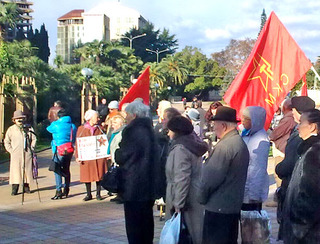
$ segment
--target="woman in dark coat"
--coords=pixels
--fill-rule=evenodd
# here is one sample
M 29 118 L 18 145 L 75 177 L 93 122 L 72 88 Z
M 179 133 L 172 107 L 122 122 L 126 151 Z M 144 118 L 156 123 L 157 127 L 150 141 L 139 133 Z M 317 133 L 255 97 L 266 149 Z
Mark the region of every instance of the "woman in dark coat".
M 210 152 L 213 146 L 217 141 L 217 137 L 214 131 L 214 125 L 212 119 L 215 116 L 217 108 L 224 105 L 217 101 L 212 103 L 211 102 L 210 106 L 205 115 L 205 125 L 203 133 L 205 139 L 208 139 L 209 145 L 209 150 Z
M 78 151 L 76 147 L 75 154 L 76 160 L 80 165 L 80 182 L 84 182 L 86 186 L 87 196 L 82 200 L 87 201 L 92 200 L 91 187 L 91 182 L 96 182 L 96 200 L 102 200 L 100 192 L 101 192 L 101 181 L 104 175 L 107 170 L 106 158 L 102 158 L 98 159 L 83 161 L 79 161 L 78 156 Z M 86 123 L 78 128 L 76 137 L 84 137 L 100 135 L 102 134 L 102 131 L 97 124 L 99 119 L 99 113 L 93 110 L 88 110 L 85 114 Z
M 207 144 L 200 139 L 193 131 L 193 127 L 191 123 L 187 118 L 181 116 L 177 116 L 168 121 L 167 125 L 169 132 L 168 134 L 171 140 L 172 140 L 166 165 L 167 189 L 166 196 L 166 219 L 171 219 L 173 212 L 182 212 L 186 224 L 194 244 L 201 244 L 204 212 L 203 206 L 198 203 L 196 199 L 196 194 L 199 189 L 199 184 L 202 161 L 202 155 L 206 152 L 208 148 Z
M 149 244 L 153 243 L 154 231 L 153 209 L 154 201 L 158 196 L 156 193 L 157 178 L 159 170 L 158 144 L 156 142 L 151 120 L 148 116 L 149 111 L 149 107 L 138 101 L 134 101 L 127 106 L 125 110 L 127 114 L 126 118 L 127 124 L 122 133 L 122 139 L 119 145 L 119 149 L 115 153 L 115 161 L 119 164 L 122 178 L 121 191 L 124 203 L 125 221 L 127 237 L 130 244 Z
M 298 127 L 299 135 L 303 140 L 298 149 L 299 159 L 295 166 L 288 188 L 284 205 L 283 228 L 283 241 L 288 244 L 303 243 L 313 244 L 320 243 L 320 152 L 320 111 L 315 109 L 314 109 L 307 112 L 303 113 L 300 119 L 300 123 Z

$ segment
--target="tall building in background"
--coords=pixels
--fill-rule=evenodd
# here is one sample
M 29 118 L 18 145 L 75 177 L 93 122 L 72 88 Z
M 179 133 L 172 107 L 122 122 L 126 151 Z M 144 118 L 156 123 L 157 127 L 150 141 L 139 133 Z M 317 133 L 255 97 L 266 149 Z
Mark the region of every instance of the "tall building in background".
M 18 24 L 17 22 L 16 28 L 12 29 L 11 27 L 7 26 L 6 27 L 6 34 L 7 32 L 6 40 L 11 40 L 15 39 L 18 33 L 20 32 L 26 36 L 27 33 L 30 29 L 32 25 L 32 16 L 29 14 L 33 12 L 33 11 L 32 7 L 33 3 L 27 0 L 1 0 L 1 4 L 13 3 L 17 4 L 18 7 L 20 12 L 21 20 Z
M 84 21 L 83 26 L 84 24 L 84 35 L 82 41 L 84 43 L 91 42 L 95 40 L 102 41 L 100 40 L 106 41 L 110 41 L 110 31 L 109 27 L 110 19 L 104 14 L 102 13 L 98 14 L 100 13 L 84 12 L 86 13 L 82 13 L 82 16 Z
M 61 55 L 65 63 L 74 63 L 73 57 L 74 57 L 72 52 L 76 46 L 82 42 L 84 35 L 84 29 L 82 13 L 85 11 L 82 9 L 77 9 L 71 11 L 64 15 L 59 18 L 58 19 L 57 43 L 56 50 L 57 55 Z
M 116 40 L 121 38 L 120 36 L 124 34 L 133 28 L 139 29 L 145 25 L 147 21 L 141 15 L 139 12 L 123 5 L 119 2 L 107 2 L 99 5 L 95 7 L 88 12 L 93 13 L 102 13 L 110 18 L 110 40 Z
M 56 53 L 64 58 L 65 63 L 73 63 L 76 61 L 73 57 L 73 51 L 75 47 L 81 43 L 82 44 L 96 40 L 101 41 L 110 41 L 119 39 L 132 28 L 141 28 L 148 22 L 135 10 L 124 6 L 118 2 L 111 3 L 104 3 L 86 12 L 83 10 L 73 10 L 66 14 L 58 18 L 58 36 Z

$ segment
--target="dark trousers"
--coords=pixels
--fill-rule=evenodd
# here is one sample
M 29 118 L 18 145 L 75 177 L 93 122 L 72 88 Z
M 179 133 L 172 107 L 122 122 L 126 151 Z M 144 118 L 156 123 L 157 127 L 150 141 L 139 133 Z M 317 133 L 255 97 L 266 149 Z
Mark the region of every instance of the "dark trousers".
M 154 201 L 125 201 L 124 204 L 125 219 L 126 231 L 129 244 L 152 244 L 154 235 L 154 226 L 153 209 Z
M 203 239 L 202 244 L 230 244 L 237 243 L 238 233 L 238 229 L 240 214 L 223 214 L 212 212 L 206 210 L 205 212 L 203 232 Z
M 243 203 L 241 209 L 243 211 L 259 211 L 259 213 L 262 209 L 262 203 Z

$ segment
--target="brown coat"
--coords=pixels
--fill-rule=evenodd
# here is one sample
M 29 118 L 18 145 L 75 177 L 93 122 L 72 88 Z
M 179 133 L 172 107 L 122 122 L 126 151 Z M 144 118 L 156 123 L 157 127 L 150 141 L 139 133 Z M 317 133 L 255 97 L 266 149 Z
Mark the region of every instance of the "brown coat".
M 10 154 L 10 173 L 9 184 L 22 184 L 23 180 L 23 167 L 24 145 L 24 133 L 17 125 L 13 125 L 8 128 L 5 136 L 4 143 L 5 148 Z M 33 182 L 32 171 L 32 156 L 29 147 L 26 153 L 25 151 L 25 178 L 24 183 L 29 183 Z M 31 141 L 31 147 L 33 151 L 36 144 L 36 139 L 35 135 L 29 132 L 28 134 Z M 32 127 L 29 131 L 33 131 Z
M 107 169 L 106 158 L 101 158 L 103 159 L 90 160 L 86 161 L 82 161 L 80 165 L 80 182 L 88 183 L 91 182 L 96 182 L 102 180 L 103 175 L 106 173 Z M 75 137 L 82 137 L 97 135 L 102 135 L 101 131 L 97 128 L 94 133 L 93 135 L 91 134 L 90 129 L 86 128 L 82 125 L 78 128 L 77 132 L 77 136 Z M 75 157 L 78 158 L 77 146 L 75 152 Z
M 277 149 L 281 151 L 283 153 L 285 153 L 285 148 L 287 144 L 287 141 L 291 133 L 291 132 L 296 125 L 297 124 L 294 120 L 292 112 L 291 111 L 287 113 L 286 113 L 279 123 L 278 126 L 276 126 L 269 136 L 270 140 L 274 142 Z

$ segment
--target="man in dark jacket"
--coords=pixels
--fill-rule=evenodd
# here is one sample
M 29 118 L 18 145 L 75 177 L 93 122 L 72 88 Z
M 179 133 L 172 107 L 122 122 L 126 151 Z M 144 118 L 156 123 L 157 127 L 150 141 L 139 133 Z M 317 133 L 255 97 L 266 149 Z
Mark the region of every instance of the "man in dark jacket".
M 281 240 L 282 238 L 282 231 L 283 225 L 282 216 L 283 204 L 285 199 L 286 193 L 291 177 L 294 168 L 299 156 L 297 152 L 298 147 L 303 140 L 299 136 L 299 134 L 296 126 L 291 133 L 286 145 L 285 150 L 285 155 L 284 160 L 277 165 L 275 171 L 276 173 L 282 181 L 280 190 L 278 194 L 278 209 L 277 211 L 278 215 L 277 217 L 280 224 L 279 229 L 278 235 L 278 239 Z M 300 123 L 300 118 L 302 113 L 310 110 L 315 108 L 315 102 L 310 98 L 306 96 L 300 96 L 298 97 L 294 97 L 291 99 L 293 116 L 296 123 Z
M 122 184 L 121 184 L 124 203 L 125 220 L 127 236 L 129 243 L 153 243 L 154 230 L 153 211 L 154 200 L 157 196 L 156 192 L 157 176 L 160 169 L 159 167 L 158 146 L 156 142 L 151 119 L 148 117 L 149 107 L 138 101 L 134 101 L 126 107 L 127 119 L 127 125 L 122 134 L 122 139 L 119 145 L 119 149 L 115 153 L 115 160 L 120 166 L 122 177 Z
M 292 131 L 297 124 L 294 119 L 292 111 L 292 108 L 291 99 L 286 99 L 283 103 L 282 107 L 283 117 L 279 122 L 278 126 L 276 126 L 269 136 L 270 140 L 274 143 L 273 146 L 273 153 L 275 168 L 284 158 L 285 149 L 288 140 Z M 281 181 L 276 173 L 274 175 L 277 187 L 280 187 L 281 183 Z M 277 206 L 277 202 L 271 202 L 266 204 L 268 207 Z
M 211 154 L 204 164 L 202 169 L 200 190 L 199 191 L 199 202 L 204 205 L 205 209 L 204 225 L 203 230 L 203 243 L 237 243 L 238 231 L 238 223 L 244 195 L 244 191 L 249 161 L 249 153 L 246 145 L 240 136 L 236 129 L 237 125 L 236 110 L 228 107 L 219 107 L 216 114 L 213 118 L 215 125 L 215 131 L 217 136 L 220 140 L 213 149 Z

